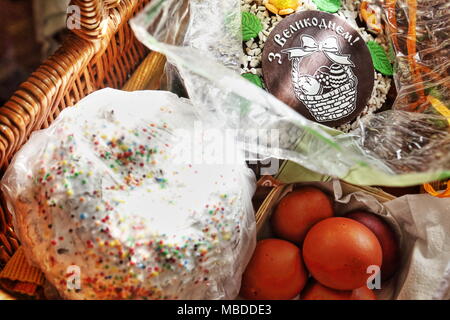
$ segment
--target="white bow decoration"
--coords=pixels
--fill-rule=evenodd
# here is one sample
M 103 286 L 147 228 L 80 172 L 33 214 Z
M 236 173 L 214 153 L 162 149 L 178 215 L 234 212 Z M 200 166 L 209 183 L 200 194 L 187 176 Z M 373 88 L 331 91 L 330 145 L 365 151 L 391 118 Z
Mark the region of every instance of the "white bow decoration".
M 350 55 L 344 55 L 340 53 L 338 42 L 336 38 L 332 36 L 328 37 L 324 41 L 318 42 L 311 36 L 303 35 L 301 39 L 302 47 L 300 48 L 292 48 L 281 51 L 289 55 L 289 60 L 296 58 L 302 58 L 310 55 L 316 52 L 322 52 L 332 61 L 339 64 L 345 65 L 349 65 L 354 66 L 353 62 L 349 60 Z

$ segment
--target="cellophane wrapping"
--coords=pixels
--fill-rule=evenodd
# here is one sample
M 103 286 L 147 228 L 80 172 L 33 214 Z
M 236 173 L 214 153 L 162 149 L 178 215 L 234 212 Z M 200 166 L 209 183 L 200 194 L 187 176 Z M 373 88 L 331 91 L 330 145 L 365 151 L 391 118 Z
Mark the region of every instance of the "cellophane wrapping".
M 235 130 L 249 160 L 274 158 L 290 160 L 310 170 L 326 175 L 338 177 L 353 183 L 387 185 L 410 185 L 450 177 L 450 129 L 447 115 L 437 112 L 412 112 L 401 107 L 408 88 L 417 87 L 417 79 L 410 77 L 408 83 L 403 72 L 405 56 L 397 52 L 395 81 L 401 88 L 394 110 L 374 114 L 360 121 L 358 129 L 346 134 L 308 120 L 268 93 L 242 78 L 239 73 L 240 58 L 242 51 L 240 0 L 161 0 L 151 2 L 144 11 L 130 22 L 138 39 L 151 49 L 165 54 L 171 66 L 175 66 L 197 113 L 202 120 L 218 128 Z M 445 18 L 437 8 L 430 6 L 427 12 L 443 25 Z M 446 54 L 435 51 L 441 62 L 446 60 Z M 435 31 L 424 28 L 430 37 Z M 447 94 L 438 88 L 435 92 Z M 448 6 L 442 1 L 445 11 Z
M 218 163 L 207 160 L 208 150 L 221 142 L 213 135 L 193 134 L 197 120 L 188 101 L 169 92 L 157 91 L 128 92 L 104 88 L 84 98 L 74 107 L 65 109 L 47 129 L 34 132 L 27 143 L 16 154 L 1 181 L 1 187 L 9 210 L 13 215 L 14 228 L 30 262 L 41 270 L 64 299 L 234 299 L 238 294 L 242 275 L 256 244 L 256 229 L 252 198 L 256 186 L 254 173 L 248 168 L 242 155 L 234 162 Z M 195 152 L 196 161 L 189 156 Z

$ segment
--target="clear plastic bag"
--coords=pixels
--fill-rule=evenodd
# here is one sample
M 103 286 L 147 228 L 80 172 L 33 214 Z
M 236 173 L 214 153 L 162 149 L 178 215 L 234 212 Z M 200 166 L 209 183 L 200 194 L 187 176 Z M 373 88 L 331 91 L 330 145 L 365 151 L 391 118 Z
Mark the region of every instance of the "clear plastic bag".
M 165 54 L 171 64 L 177 67 L 196 112 L 203 121 L 223 129 L 231 128 L 239 131 L 239 139 L 248 153 L 247 159 L 265 159 L 270 157 L 290 160 L 316 172 L 341 178 L 351 183 L 386 185 L 410 185 L 450 177 L 450 126 L 445 116 L 434 114 L 418 114 L 394 110 L 374 115 L 368 121 L 360 122 L 359 129 L 346 134 L 309 121 L 268 93 L 242 78 L 236 70 L 242 53 L 240 0 L 162 0 L 150 3 L 143 12 L 130 22 L 138 39 L 151 49 Z M 274 130 L 278 136 L 272 139 L 263 134 L 255 134 L 255 129 Z
M 197 120 L 188 101 L 168 92 L 156 91 L 127 92 L 109 89 L 102 89 L 81 100 L 75 107 L 65 109 L 48 129 L 37 131 L 15 156 L 3 177 L 1 185 L 8 207 L 13 216 L 15 229 L 29 260 L 43 271 L 47 279 L 56 288 L 63 298 L 74 299 L 233 299 L 238 295 L 242 274 L 256 245 L 256 230 L 252 198 L 256 184 L 253 172 L 247 167 L 243 158 L 239 162 L 222 164 L 189 162 L 181 161 L 183 154 L 202 142 L 204 148 L 219 143 L 213 136 L 208 140 L 185 140 L 186 135 L 190 135 Z
M 450 2 L 443 0 L 408 0 L 394 1 L 390 0 L 384 2 L 383 6 L 387 32 L 391 41 L 392 51 L 395 55 L 396 67 L 397 72 L 395 78 L 398 96 L 393 109 L 432 114 L 441 114 L 450 118 L 450 86 L 449 63 L 450 45 L 449 40 L 450 26 L 448 22 L 450 17 Z

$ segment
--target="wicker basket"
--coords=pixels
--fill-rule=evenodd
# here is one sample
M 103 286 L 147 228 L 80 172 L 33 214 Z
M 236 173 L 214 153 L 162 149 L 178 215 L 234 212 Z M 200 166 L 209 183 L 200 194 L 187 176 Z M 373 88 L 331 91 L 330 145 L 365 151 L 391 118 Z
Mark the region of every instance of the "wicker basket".
M 5 105 L 0 108 L 0 163 L 3 173 L 16 152 L 26 142 L 33 131 L 48 127 L 63 109 L 76 103 L 81 99 L 94 91 L 105 87 L 120 88 L 127 90 L 150 88 L 155 88 L 155 81 L 147 76 L 142 76 L 143 72 L 137 72 L 130 80 L 130 76 L 137 68 L 161 75 L 165 59 L 159 54 L 149 54 L 148 50 L 135 38 L 128 22 L 133 15 L 147 4 L 150 0 L 72 0 L 70 4 L 79 6 L 81 13 L 80 17 L 70 16 L 82 27 L 69 34 L 58 51 L 41 65 L 19 88 Z M 7 209 L 2 195 L 0 205 L 0 271 L 20 246 L 13 229 L 11 215 Z

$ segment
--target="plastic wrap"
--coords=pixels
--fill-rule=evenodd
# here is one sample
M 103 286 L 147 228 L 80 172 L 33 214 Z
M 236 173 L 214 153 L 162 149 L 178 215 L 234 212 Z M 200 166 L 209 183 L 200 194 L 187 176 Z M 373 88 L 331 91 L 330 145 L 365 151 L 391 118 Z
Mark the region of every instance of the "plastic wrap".
M 49 128 L 34 133 L 21 150 L 17 153 L 2 180 L 2 187 L 9 209 L 13 213 L 15 229 L 30 261 L 40 268 L 64 298 L 77 299 L 234 299 L 240 288 L 241 275 L 254 249 L 256 236 L 252 198 L 255 188 L 255 176 L 240 156 L 236 162 L 223 164 L 208 162 L 201 158 L 211 146 L 220 143 L 213 135 L 192 135 L 197 120 L 188 101 L 167 92 L 145 91 L 130 93 L 105 88 L 83 99 L 76 107 L 65 109 Z M 182 158 L 200 144 L 203 148 L 196 154 L 202 162 L 189 157 Z
M 346 134 L 309 121 L 268 93 L 242 78 L 235 70 L 242 52 L 240 0 L 163 0 L 152 2 L 143 12 L 131 21 L 136 36 L 147 46 L 166 55 L 170 63 L 177 67 L 196 112 L 203 121 L 223 129 L 234 129 L 247 154 L 248 159 L 266 159 L 271 157 L 291 160 L 313 171 L 342 178 L 352 183 L 387 185 L 409 185 L 450 177 L 450 128 L 445 116 L 434 114 L 417 114 L 399 111 L 389 111 L 374 115 L 353 132 Z M 421 131 L 416 131 L 417 126 L 421 127 Z
M 401 171 L 408 169 L 415 171 L 430 170 L 440 162 L 444 167 L 450 163 L 450 144 L 448 140 L 450 117 L 450 91 L 449 60 L 450 48 L 449 37 L 450 27 L 448 23 L 450 16 L 450 2 L 443 0 L 434 0 L 394 1 L 383 1 L 382 7 L 386 24 L 386 31 L 391 43 L 391 53 L 395 66 L 395 73 L 394 78 L 398 95 L 393 106 L 393 110 L 421 113 L 423 115 L 413 115 L 409 113 L 395 112 L 389 121 L 383 121 L 390 126 L 383 125 L 383 130 L 389 138 L 389 143 L 379 144 L 377 155 L 391 163 L 393 167 Z M 391 156 L 400 150 L 403 154 L 406 147 L 410 150 L 410 159 L 406 165 L 401 159 L 395 159 Z M 377 127 L 382 121 L 376 120 L 377 124 L 369 123 L 368 128 Z M 429 115 L 442 116 L 443 120 L 431 119 Z M 369 133 L 367 140 L 374 140 Z M 380 6 L 380 1 L 374 1 Z
M 450 90 L 449 63 L 450 45 L 449 40 L 450 26 L 448 22 L 450 17 L 450 2 L 443 0 L 410 0 L 395 1 L 389 0 L 384 2 L 386 29 L 389 35 L 396 63 L 396 73 L 395 78 L 398 95 L 394 109 L 431 114 L 442 114 L 448 118 L 450 117 Z

